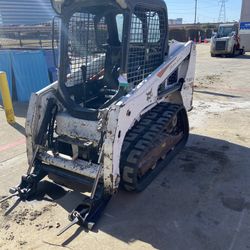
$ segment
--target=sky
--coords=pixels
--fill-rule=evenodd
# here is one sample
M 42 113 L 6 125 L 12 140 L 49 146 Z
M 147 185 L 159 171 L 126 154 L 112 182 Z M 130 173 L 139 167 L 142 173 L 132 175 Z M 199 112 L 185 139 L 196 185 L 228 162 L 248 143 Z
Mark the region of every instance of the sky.
M 168 7 L 168 14 L 170 19 L 183 18 L 184 23 L 194 23 L 195 4 L 195 0 L 165 0 Z M 220 5 L 218 0 L 198 0 L 197 21 L 200 22 L 217 22 L 219 17 Z M 226 0 L 226 21 L 230 21 L 239 20 L 240 16 L 242 0 Z

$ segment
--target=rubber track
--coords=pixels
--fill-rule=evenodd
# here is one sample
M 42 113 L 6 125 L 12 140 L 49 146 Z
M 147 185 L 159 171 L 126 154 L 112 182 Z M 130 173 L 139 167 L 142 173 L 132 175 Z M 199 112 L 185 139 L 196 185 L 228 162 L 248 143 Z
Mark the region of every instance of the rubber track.
M 145 153 L 149 152 L 152 145 L 157 144 L 157 141 L 164 136 L 163 131 L 173 118 L 178 112 L 182 112 L 182 116 L 184 123 L 184 134 L 183 143 L 179 143 L 182 147 L 185 145 L 188 135 L 188 122 L 185 109 L 182 105 L 173 104 L 167 103 L 161 103 L 145 114 L 143 115 L 141 119 L 126 135 L 122 149 L 120 165 L 122 180 L 121 182 L 123 187 L 128 191 L 137 191 L 139 192 L 145 189 L 161 170 L 164 164 L 159 164 L 152 170 L 148 171 L 149 173 L 145 174 L 142 179 L 139 183 L 137 178 L 138 174 L 138 165 Z M 171 160 L 175 154 L 179 152 L 181 148 L 179 149 L 175 148 L 176 152 L 170 153 L 166 160 L 163 163 Z

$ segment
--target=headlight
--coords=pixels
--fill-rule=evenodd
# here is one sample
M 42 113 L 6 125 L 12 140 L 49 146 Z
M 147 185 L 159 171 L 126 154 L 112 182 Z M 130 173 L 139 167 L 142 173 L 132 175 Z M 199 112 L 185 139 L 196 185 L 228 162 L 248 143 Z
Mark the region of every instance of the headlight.
M 233 39 L 228 39 L 227 41 L 228 49 L 230 50 L 233 44 Z
M 51 0 L 51 4 L 56 13 L 60 15 L 61 13 L 62 5 L 64 2 L 64 0 Z
M 215 46 L 215 44 L 216 42 L 214 37 L 212 37 L 211 40 L 211 47 L 214 48 Z

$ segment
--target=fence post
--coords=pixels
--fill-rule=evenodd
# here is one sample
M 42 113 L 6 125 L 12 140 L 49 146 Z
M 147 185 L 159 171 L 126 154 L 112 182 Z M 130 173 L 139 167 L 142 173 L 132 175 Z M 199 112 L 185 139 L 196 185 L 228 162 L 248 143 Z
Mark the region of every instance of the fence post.
M 22 41 L 21 32 L 19 30 L 18 34 L 19 38 L 19 44 L 21 48 L 22 46 Z
M 15 118 L 12 101 L 11 98 L 8 83 L 6 73 L 2 71 L 0 71 L 0 91 L 2 96 L 3 104 L 6 116 L 7 122 L 11 124 L 14 124 L 15 122 Z
M 40 31 L 37 31 L 37 37 L 39 37 L 39 44 L 42 49 L 42 42 L 41 35 Z

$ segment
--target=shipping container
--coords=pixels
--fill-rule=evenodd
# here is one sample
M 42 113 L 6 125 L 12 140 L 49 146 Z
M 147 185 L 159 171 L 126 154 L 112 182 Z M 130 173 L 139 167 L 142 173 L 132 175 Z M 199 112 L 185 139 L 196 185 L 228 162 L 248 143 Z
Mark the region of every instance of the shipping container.
M 240 28 L 239 32 L 240 38 L 241 47 L 245 49 L 246 52 L 250 52 L 250 0 L 242 0 L 242 6 L 240 24 Z

